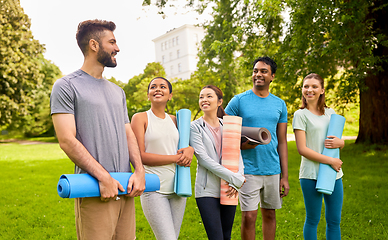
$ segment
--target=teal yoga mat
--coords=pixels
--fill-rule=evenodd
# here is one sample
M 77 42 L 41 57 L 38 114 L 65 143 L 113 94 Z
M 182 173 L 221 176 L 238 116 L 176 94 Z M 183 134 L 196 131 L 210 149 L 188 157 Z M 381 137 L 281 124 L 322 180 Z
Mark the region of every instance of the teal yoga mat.
M 179 196 L 184 197 L 188 197 L 192 196 L 191 181 L 190 167 L 185 167 L 177 165 L 176 168 L 174 183 L 174 192 Z M 179 138 L 178 149 L 184 148 L 189 146 L 190 129 L 191 117 L 191 111 L 187 109 L 182 109 L 177 111 L 176 115 L 177 119 L 177 125 L 179 134 Z
M 88 174 L 64 174 L 59 179 L 57 187 L 58 195 L 63 198 L 72 198 L 95 197 L 99 197 L 100 195 L 99 185 L 97 179 Z M 160 182 L 159 177 L 155 174 L 145 174 L 145 178 L 146 184 L 145 192 L 149 192 L 156 191 L 160 189 Z M 121 192 L 119 189 L 119 195 L 127 194 L 128 181 L 132 173 L 120 172 L 109 173 L 117 182 L 118 180 L 125 190 L 125 192 Z
M 334 189 L 337 173 L 330 165 L 320 163 L 316 187 L 317 191 L 326 194 L 331 195 Z M 329 128 L 328 126 L 327 136 L 333 135 L 341 139 L 343 131 L 345 122 L 345 117 L 336 114 L 332 114 L 330 119 Z M 340 157 L 340 149 L 338 148 L 334 149 L 330 149 L 324 148 L 322 154 L 329 157 L 338 158 Z

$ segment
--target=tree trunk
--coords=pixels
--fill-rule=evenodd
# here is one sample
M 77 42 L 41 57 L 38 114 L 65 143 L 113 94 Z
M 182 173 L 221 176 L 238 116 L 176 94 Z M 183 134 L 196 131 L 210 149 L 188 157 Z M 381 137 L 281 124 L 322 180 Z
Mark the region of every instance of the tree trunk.
M 356 143 L 388 143 L 388 64 L 388 47 L 381 44 L 381 38 L 373 52 L 374 56 L 378 58 L 381 62 L 369 73 L 365 79 L 366 90 L 360 92 L 360 109 L 359 132 Z M 373 27 L 377 36 L 378 32 L 379 33 L 386 37 L 388 34 L 388 22 L 386 19 L 388 6 L 378 8 L 385 4 L 384 1 L 378 0 L 380 1 L 374 1 L 374 8 L 379 10 L 371 11 L 369 12 L 367 19 L 375 19 Z M 382 71 L 377 71 L 379 66 Z
M 388 77 L 387 66 L 385 66 L 385 70 L 375 75 L 371 75 L 366 78 L 365 83 L 368 89 L 361 92 L 360 97 L 360 110 L 359 129 L 359 133 L 357 138 L 356 143 L 388 143 Z

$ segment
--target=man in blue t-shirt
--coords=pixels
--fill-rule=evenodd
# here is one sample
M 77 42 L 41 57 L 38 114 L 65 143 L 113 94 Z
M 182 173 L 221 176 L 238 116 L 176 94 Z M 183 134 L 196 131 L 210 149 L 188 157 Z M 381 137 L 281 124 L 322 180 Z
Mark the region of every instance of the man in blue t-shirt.
M 269 85 L 273 81 L 277 67 L 276 63 L 270 57 L 262 57 L 254 60 L 252 77 L 253 83 L 253 88 L 234 97 L 228 104 L 225 110 L 226 114 L 243 117 L 242 125 L 249 127 L 264 127 L 270 131 L 272 138 L 270 143 L 266 145 L 258 145 L 248 141 L 242 143 L 241 146 L 246 182 L 240 190 L 240 203 L 242 215 L 241 235 L 242 239 L 255 239 L 255 228 L 257 215 L 258 205 L 260 203 L 262 218 L 263 239 L 275 239 L 276 223 L 276 214 L 275 209 L 280 209 L 282 203 L 281 198 L 287 196 L 289 191 L 288 174 L 287 129 L 287 109 L 284 101 L 269 92 Z

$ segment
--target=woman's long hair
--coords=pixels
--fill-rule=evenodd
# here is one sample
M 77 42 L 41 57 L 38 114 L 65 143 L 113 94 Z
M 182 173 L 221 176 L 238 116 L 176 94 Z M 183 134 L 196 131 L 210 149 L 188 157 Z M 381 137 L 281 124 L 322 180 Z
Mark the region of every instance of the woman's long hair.
M 223 98 L 223 94 L 222 90 L 217 87 L 218 86 L 211 85 L 208 85 L 204 86 L 201 90 L 208 88 L 213 90 L 217 96 L 218 100 L 224 99 Z M 220 118 L 224 118 L 222 117 L 226 115 L 226 114 L 223 107 L 222 108 L 222 104 L 218 107 L 217 112 L 217 117 Z
M 318 111 L 323 115 L 325 112 L 325 108 L 327 107 L 325 101 L 325 92 L 322 94 L 321 94 L 318 100 L 318 105 L 317 103 Z M 319 74 L 313 73 L 309 73 L 304 79 L 302 84 L 308 79 L 315 79 L 319 81 L 321 85 L 322 89 L 324 89 L 324 80 Z M 307 102 L 306 98 L 305 98 L 302 93 L 302 106 L 299 108 L 302 109 L 307 108 Z

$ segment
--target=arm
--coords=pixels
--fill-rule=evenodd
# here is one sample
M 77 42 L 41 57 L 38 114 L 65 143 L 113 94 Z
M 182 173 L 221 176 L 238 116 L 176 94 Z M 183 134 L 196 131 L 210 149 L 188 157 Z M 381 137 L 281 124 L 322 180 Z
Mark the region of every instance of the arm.
M 281 169 L 280 189 L 279 189 L 281 197 L 284 197 L 288 195 L 290 187 L 289 188 L 288 175 L 288 157 L 287 136 L 287 123 L 278 123 L 277 127 L 278 149 L 277 149 L 279 154 Z
M 226 191 L 227 195 L 225 195 L 231 198 L 232 197 L 237 197 L 238 193 L 238 191 L 234 186 L 234 185 L 229 184 L 228 190 Z M 243 160 L 241 155 L 241 151 L 240 150 L 239 163 L 239 168 L 238 173 L 241 173 L 239 174 L 244 175 L 244 169 Z M 246 182 L 245 178 L 244 181 L 242 185 Z
M 345 145 L 345 141 L 335 136 L 327 136 L 327 139 L 325 139 L 325 143 L 324 144 L 325 148 L 331 149 L 335 148 L 339 148 L 342 149 Z
M 127 187 L 128 196 L 133 197 L 139 196 L 144 192 L 145 188 L 145 171 L 142 162 L 136 138 L 129 123 L 125 124 L 125 125 L 127 140 L 130 161 L 135 170 L 133 174 L 131 176 L 128 183 L 128 189 Z
M 190 145 L 194 148 L 197 159 L 199 164 L 220 178 L 231 184 L 237 188 L 240 188 L 243 184 L 246 178 L 242 174 L 233 172 L 223 166 L 216 161 L 211 158 L 207 152 L 206 147 L 203 141 L 201 132 L 200 132 L 195 124 L 192 124 L 190 134 Z
M 297 129 L 294 130 L 296 143 L 299 154 L 305 157 L 310 160 L 325 164 L 331 165 L 332 168 L 338 172 L 340 169 L 342 165 L 342 161 L 340 159 L 336 158 L 329 157 L 314 151 L 306 146 L 306 140 L 305 131 Z
M 252 143 L 248 140 L 246 141 L 241 143 L 240 148 L 242 150 L 253 149 L 257 146 L 259 145 L 257 144 L 250 144 Z
M 99 183 L 101 197 L 102 199 L 113 198 L 118 195 L 118 188 L 120 191 L 124 191 L 123 187 L 117 180 L 113 179 L 107 171 L 93 158 L 85 147 L 76 138 L 76 127 L 75 122 L 74 115 L 70 114 L 53 114 L 52 117 L 54 126 L 59 143 L 60 147 L 75 164 L 97 179 Z
M 225 109 L 225 113 L 226 115 L 239 116 L 239 100 L 237 97 L 233 97 L 230 101 Z M 259 144 L 253 144 L 248 140 L 246 141 L 241 143 L 240 148 L 242 150 L 254 149 Z
M 131 124 L 132 130 L 135 136 L 136 136 L 137 142 L 140 152 L 141 157 L 143 164 L 150 166 L 159 166 L 177 162 L 181 156 L 181 154 L 173 155 L 162 155 L 150 153 L 146 153 L 145 150 L 145 143 L 144 141 L 145 137 L 144 137 L 148 122 L 147 121 L 147 113 L 145 112 L 141 112 L 143 113 L 138 113 L 133 116 Z
M 179 149 L 177 152 L 177 153 L 181 155 L 177 162 L 177 164 L 181 166 L 190 167 L 192 160 L 192 159 L 194 152 L 194 148 L 190 146 L 188 147 Z

